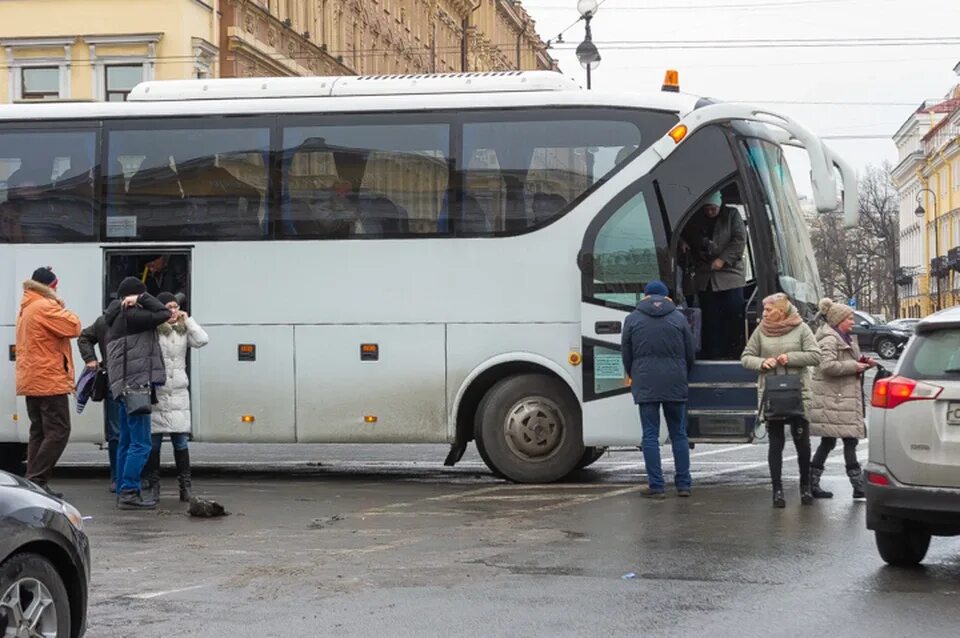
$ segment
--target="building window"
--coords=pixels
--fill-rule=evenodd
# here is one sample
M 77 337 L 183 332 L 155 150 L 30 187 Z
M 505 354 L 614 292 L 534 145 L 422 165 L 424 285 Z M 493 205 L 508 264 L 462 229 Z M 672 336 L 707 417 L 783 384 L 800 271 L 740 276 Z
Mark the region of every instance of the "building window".
M 105 67 L 105 101 L 114 102 L 126 101 L 129 94 L 134 87 L 143 80 L 143 67 L 140 63 L 136 65 L 114 65 Z
M 58 67 L 28 67 L 21 69 L 21 79 L 22 85 L 21 100 L 56 100 L 60 98 L 60 72 Z

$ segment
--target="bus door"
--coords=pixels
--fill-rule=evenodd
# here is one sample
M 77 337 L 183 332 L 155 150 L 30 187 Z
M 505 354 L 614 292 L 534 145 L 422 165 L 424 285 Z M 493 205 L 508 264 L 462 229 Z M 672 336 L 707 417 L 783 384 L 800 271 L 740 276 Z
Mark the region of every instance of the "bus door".
M 117 299 L 117 290 L 121 281 L 127 277 L 135 277 L 143 282 L 150 294 L 155 296 L 161 292 L 183 295 L 183 309 L 189 311 L 186 306 L 189 302 L 190 295 L 191 251 L 189 247 L 141 247 L 120 249 L 108 248 L 104 250 L 104 270 L 103 307 L 105 308 L 113 301 Z
M 739 164 L 731 149 L 731 140 L 724 127 L 712 126 L 697 131 L 671 155 L 604 207 L 587 229 L 579 257 L 582 280 L 582 302 L 584 445 L 636 445 L 640 438 L 638 418 L 627 383 L 627 372 L 622 367 L 620 343 L 623 324 L 641 297 L 644 286 L 655 278 L 664 281 L 695 329 L 709 330 L 713 327 L 696 322 L 697 312 L 686 307 L 682 270 L 678 256 L 683 225 L 712 193 L 729 184 L 741 184 Z M 718 360 L 698 360 L 692 372 L 688 430 L 692 442 L 739 442 L 752 440 L 757 402 L 756 375 L 743 370 L 738 356 Z M 744 292 L 745 301 L 770 292 L 766 277 L 757 277 Z M 748 312 L 746 301 L 737 326 L 746 333 L 752 312 Z M 761 261 L 748 250 L 752 270 Z M 695 341 L 702 342 L 702 334 L 695 334 Z

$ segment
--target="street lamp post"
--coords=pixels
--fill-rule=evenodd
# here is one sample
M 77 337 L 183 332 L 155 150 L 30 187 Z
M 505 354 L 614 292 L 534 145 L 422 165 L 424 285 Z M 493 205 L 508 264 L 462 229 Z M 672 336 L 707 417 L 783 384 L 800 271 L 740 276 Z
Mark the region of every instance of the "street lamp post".
M 593 69 L 597 68 L 601 60 L 599 52 L 592 40 L 591 21 L 595 15 L 599 5 L 598 0 L 578 0 L 577 9 L 585 23 L 585 35 L 584 40 L 577 46 L 576 53 L 579 62 L 586 69 L 587 89 L 591 89 L 591 73 Z
M 938 229 L 939 221 L 937 217 L 937 200 L 936 193 L 928 188 L 922 188 L 918 193 L 916 199 L 918 205 L 915 211 L 915 215 L 921 218 L 925 217 L 926 211 L 920 203 L 922 194 L 925 192 L 929 194 L 933 202 L 934 251 L 934 257 L 935 261 L 939 266 L 939 237 Z M 941 294 L 940 277 L 939 272 L 936 275 L 936 283 L 937 289 L 934 310 L 941 310 Z M 925 241 L 927 240 L 926 227 L 923 231 Z M 930 274 L 933 275 L 933 264 L 931 263 L 930 270 Z

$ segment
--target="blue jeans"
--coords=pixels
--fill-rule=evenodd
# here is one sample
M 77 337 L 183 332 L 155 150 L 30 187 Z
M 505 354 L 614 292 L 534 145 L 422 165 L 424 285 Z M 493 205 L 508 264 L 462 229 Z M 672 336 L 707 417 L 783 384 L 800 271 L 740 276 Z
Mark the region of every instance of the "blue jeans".
M 150 453 L 151 447 L 151 415 L 128 416 L 125 401 L 122 397 L 117 401 L 118 407 L 120 428 L 117 455 L 117 471 L 120 477 L 117 483 L 117 492 L 140 491 L 141 475 Z
M 188 433 L 170 433 L 168 434 L 152 434 L 152 448 L 154 452 L 159 452 L 164 435 L 169 437 L 174 450 L 182 450 L 188 448 Z
M 678 490 L 690 490 L 692 481 L 690 473 L 690 455 L 686 427 L 686 402 L 655 402 L 638 404 L 643 433 L 642 448 L 650 489 L 654 491 L 664 491 L 665 485 L 662 470 L 659 439 L 660 425 L 660 411 L 661 405 L 667 422 L 675 466 L 675 485 Z

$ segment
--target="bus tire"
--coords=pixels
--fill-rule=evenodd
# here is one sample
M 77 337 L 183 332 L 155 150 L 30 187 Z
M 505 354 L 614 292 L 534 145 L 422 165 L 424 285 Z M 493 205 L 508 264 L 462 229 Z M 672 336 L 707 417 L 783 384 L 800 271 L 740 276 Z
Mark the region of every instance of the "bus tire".
M 0 469 L 7 472 L 21 476 L 25 476 L 26 468 L 27 444 L 23 443 L 5 442 L 7 443 L 0 443 Z
M 557 481 L 576 469 L 584 454 L 581 411 L 573 394 L 563 382 L 553 377 L 542 374 L 523 374 L 502 379 L 487 392 L 477 410 L 474 435 L 478 450 L 485 463 L 496 475 L 518 483 L 547 483 Z

